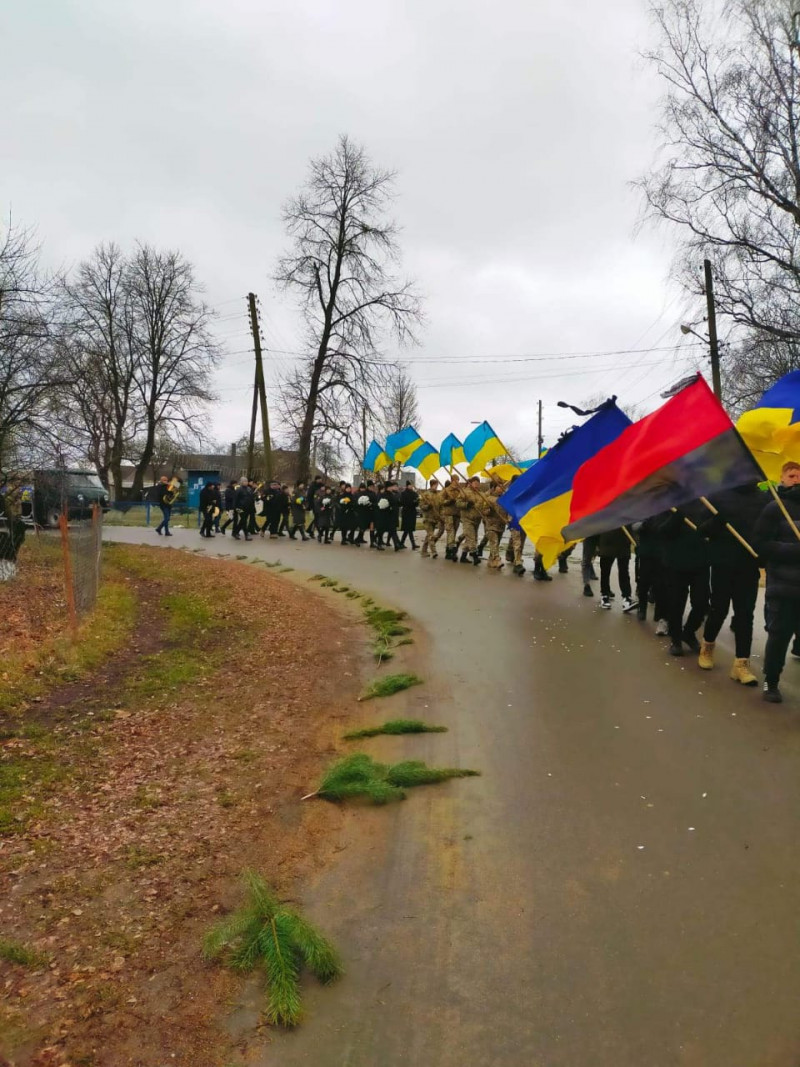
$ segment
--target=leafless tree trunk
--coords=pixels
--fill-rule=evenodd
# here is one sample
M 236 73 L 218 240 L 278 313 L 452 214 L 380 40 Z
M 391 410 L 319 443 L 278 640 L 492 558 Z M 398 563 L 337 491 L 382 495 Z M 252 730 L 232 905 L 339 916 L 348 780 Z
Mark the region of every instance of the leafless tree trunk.
M 702 290 L 702 258 L 713 259 L 718 310 L 739 337 L 750 337 L 754 353 L 764 353 L 763 341 L 794 344 L 800 340 L 800 129 L 800 79 L 789 5 L 781 0 L 728 0 L 723 15 L 707 0 L 667 0 L 652 7 L 662 43 L 648 57 L 666 83 L 661 128 L 666 159 L 639 183 L 651 216 L 675 224 L 683 234 L 678 274 L 688 289 L 699 294 Z
M 283 218 L 294 247 L 279 263 L 275 279 L 281 287 L 298 294 L 306 320 L 309 354 L 291 385 L 296 400 L 301 400 L 303 414 L 298 433 L 298 480 L 308 480 L 311 446 L 320 410 L 328 421 L 356 394 L 367 395 L 383 362 L 377 352 L 377 340 L 387 326 L 400 341 L 413 340 L 413 331 L 421 317 L 419 302 L 411 282 L 398 280 L 393 273 L 398 260 L 397 227 L 384 216 L 392 197 L 394 174 L 374 168 L 364 150 L 342 135 L 332 155 L 312 161 L 306 186 L 284 209 Z
M 405 367 L 399 365 L 394 367 L 383 396 L 381 404 L 381 422 L 384 437 L 397 432 L 417 422 L 419 418 L 418 398 L 416 385 Z M 401 464 L 393 465 L 387 469 L 387 476 L 398 478 L 402 469 Z
M 53 392 L 69 385 L 68 374 L 59 362 L 52 329 L 53 310 L 49 283 L 42 276 L 38 266 L 38 251 L 31 232 L 9 223 L 0 236 L 0 468 L 22 454 L 41 450 L 45 443 L 56 439 L 46 419 L 48 404 Z

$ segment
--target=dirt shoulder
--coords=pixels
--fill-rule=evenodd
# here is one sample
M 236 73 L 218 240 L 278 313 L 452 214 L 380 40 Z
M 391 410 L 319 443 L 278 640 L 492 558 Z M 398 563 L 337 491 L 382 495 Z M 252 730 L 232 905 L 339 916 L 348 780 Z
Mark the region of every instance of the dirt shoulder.
M 13 700 L 6 694 L 0 742 L 0 897 L 0 1058 L 17 1067 L 40 1065 L 150 1065 L 165 1062 L 202 1067 L 227 1063 L 234 1052 L 225 1023 L 242 981 L 201 960 L 199 946 L 207 926 L 239 899 L 238 876 L 245 866 L 256 869 L 283 894 L 292 897 L 301 881 L 324 862 L 342 815 L 336 806 L 299 804 L 330 755 L 341 724 L 361 717 L 355 701 L 368 665 L 367 635 L 358 617 L 307 586 L 280 580 L 260 566 L 113 544 L 107 551 L 109 583 L 121 587 L 131 609 L 116 637 L 116 649 L 96 664 L 72 665 L 64 678 L 41 669 L 41 642 L 53 642 L 58 620 L 49 617 L 38 640 L 32 614 L 21 608 L 15 616 L 31 662 L 22 670 L 17 660 Z M 48 589 L 45 567 L 36 580 Z

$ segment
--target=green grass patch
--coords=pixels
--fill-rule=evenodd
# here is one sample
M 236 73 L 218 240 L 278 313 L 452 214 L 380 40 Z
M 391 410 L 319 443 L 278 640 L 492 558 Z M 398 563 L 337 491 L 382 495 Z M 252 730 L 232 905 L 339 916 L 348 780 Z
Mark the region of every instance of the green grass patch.
M 354 740 L 364 738 L 369 738 L 381 735 L 392 735 L 447 732 L 447 727 L 428 724 L 420 720 L 398 719 L 388 721 L 379 726 L 367 728 L 351 732 L 344 735 L 344 740 Z
M 334 579 L 327 578 L 321 581 L 321 586 L 327 588 L 334 587 L 338 584 L 338 580 Z
M 47 797 L 58 789 L 69 776 L 67 767 L 45 750 L 36 756 L 14 756 L 0 760 L 0 837 L 13 835 L 24 830 L 27 823 L 42 813 Z
M 167 637 L 178 640 L 213 628 L 215 622 L 213 610 L 206 599 L 196 594 L 175 592 L 162 597 L 161 604 L 167 618 Z
M 42 954 L 31 949 L 16 941 L 0 937 L 0 960 L 9 963 L 29 967 L 35 967 L 42 966 L 46 961 L 46 957 Z
M 327 576 L 320 574 L 315 574 L 308 579 L 308 581 L 323 581 Z
M 325 985 L 342 975 L 342 966 L 338 954 L 329 941 L 295 909 L 282 902 L 258 874 L 247 870 L 243 875 L 246 897 L 245 903 L 229 917 L 214 926 L 204 938 L 203 953 L 207 960 L 221 959 L 233 969 L 246 974 L 259 967 L 264 971 L 267 983 L 266 1017 L 270 1023 L 292 1027 L 301 1019 L 299 976 L 304 965 Z
M 275 560 L 277 561 L 270 562 L 264 561 L 264 565 L 269 568 L 274 568 L 279 567 L 283 564 L 281 560 Z
M 398 692 L 423 683 L 423 679 L 414 674 L 406 673 L 398 673 L 380 678 L 375 680 L 358 700 L 363 701 L 371 699 L 390 696 Z
M 351 599 L 358 598 L 360 595 L 356 590 L 350 590 L 346 592 L 347 599 Z
M 295 568 L 291 567 L 282 567 L 279 571 L 278 573 L 288 573 L 294 571 Z
M 405 761 L 392 765 L 378 763 L 365 753 L 355 753 L 336 762 L 324 775 L 318 790 L 303 799 L 316 796 L 335 801 L 356 797 L 364 797 L 379 805 L 404 799 L 408 788 L 441 782 L 453 778 L 460 778 L 480 775 L 479 771 L 451 768 L 431 768 L 421 761 Z
M 338 586 L 334 587 L 333 591 L 337 593 L 346 593 L 350 591 L 350 587 L 346 586 Z

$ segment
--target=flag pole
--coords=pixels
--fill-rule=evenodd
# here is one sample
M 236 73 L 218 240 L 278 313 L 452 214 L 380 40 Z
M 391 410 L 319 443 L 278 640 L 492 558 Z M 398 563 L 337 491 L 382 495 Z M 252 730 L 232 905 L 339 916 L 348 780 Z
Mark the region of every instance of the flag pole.
M 746 540 L 738 532 L 730 523 L 726 522 L 724 524 L 729 533 L 736 538 L 743 547 L 750 553 L 753 558 L 758 558 L 758 554 Z M 708 509 L 713 515 L 718 516 L 720 511 L 705 497 L 701 496 L 699 499 Z
M 622 525 L 621 529 L 622 529 L 629 541 L 632 547 L 636 549 L 636 542 L 633 536 L 626 525 Z
M 697 531 L 697 525 L 688 518 L 686 515 L 682 516 L 683 520 L 687 526 L 689 526 L 692 530 Z M 677 507 L 672 507 L 671 510 L 674 513 L 678 513 Z
M 789 514 L 783 502 L 777 493 L 771 481 L 768 481 L 769 489 L 774 499 L 782 513 L 798 540 L 800 540 L 800 531 L 792 518 Z

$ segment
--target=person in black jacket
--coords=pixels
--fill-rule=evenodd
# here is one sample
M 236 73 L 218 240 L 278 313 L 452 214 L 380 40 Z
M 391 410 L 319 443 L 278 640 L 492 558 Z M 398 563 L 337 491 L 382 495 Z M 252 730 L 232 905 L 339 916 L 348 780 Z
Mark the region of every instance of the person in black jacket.
M 289 531 L 289 537 L 294 540 L 299 530 L 303 542 L 308 539 L 305 531 L 306 505 L 306 499 L 305 495 L 306 491 L 304 483 L 298 483 L 291 494 L 290 501 L 291 524 Z
M 317 533 L 318 542 L 330 543 L 332 539 L 331 525 L 333 521 L 334 505 L 334 493 L 330 487 L 323 485 L 316 491 L 314 498 L 314 522 Z
M 243 477 L 234 495 L 234 525 L 232 535 L 234 539 L 239 539 L 243 531 L 246 541 L 252 541 L 250 530 L 250 521 L 255 515 L 255 505 L 254 496 L 247 479 Z
M 220 533 L 225 535 L 228 526 L 232 524 L 234 520 L 234 508 L 235 482 L 229 482 L 224 491 L 223 498 L 223 508 L 225 512 L 225 518 L 220 527 Z
M 405 488 L 399 495 L 399 501 L 401 517 L 401 531 L 400 544 L 405 545 L 406 537 L 409 537 L 412 550 L 416 550 L 417 546 L 414 537 L 416 529 L 419 495 L 414 488 L 411 482 L 407 480 Z
M 746 686 L 756 686 L 758 682 L 749 665 L 752 642 L 753 620 L 760 577 L 759 562 L 727 529 L 726 522 L 752 545 L 755 527 L 766 503 L 765 494 L 753 484 L 729 490 L 711 498 L 710 502 L 720 513 L 699 524 L 699 532 L 708 538 L 711 563 L 711 596 L 698 663 L 702 669 L 712 669 L 716 639 L 732 606 L 735 620 L 735 658 L 730 678 Z
M 341 533 L 341 545 L 353 544 L 355 537 L 355 522 L 354 503 L 352 487 L 346 483 L 342 487 L 337 501 L 336 518 L 337 527 Z
M 168 476 L 162 476 L 156 489 L 156 501 L 162 513 L 162 521 L 155 529 L 156 534 L 167 536 L 172 536 L 169 527 L 172 509 L 172 505 L 165 502 L 165 496 L 168 500 L 172 495 L 169 482 Z
M 199 493 L 199 510 L 202 524 L 200 530 L 200 536 L 211 538 L 215 536 L 212 530 L 215 509 L 219 510 L 219 492 L 215 483 L 206 483 Z
M 647 617 L 648 604 L 652 598 L 656 636 L 668 636 L 668 623 L 667 590 L 665 585 L 660 536 L 656 528 L 657 518 L 646 520 L 633 529 L 637 537 L 636 555 L 637 613 L 638 620 L 645 621 Z
M 701 648 L 695 633 L 707 615 L 709 596 L 709 559 L 707 542 L 697 530 L 693 519 L 691 527 L 685 520 L 690 517 L 676 509 L 658 515 L 655 525 L 661 539 L 665 586 L 667 590 L 667 620 L 671 642 L 669 652 L 675 656 L 683 656 L 683 643 L 698 654 Z M 688 597 L 690 610 L 684 624 L 684 613 Z
M 630 574 L 631 542 L 622 527 L 600 534 L 598 538 L 598 554 L 600 558 L 601 609 L 610 610 L 613 597 L 610 585 L 610 578 L 614 563 L 616 562 L 619 587 L 622 597 L 622 611 L 628 612 L 635 608 L 637 603 L 632 597 Z
M 776 501 L 769 500 L 757 522 L 754 533 L 754 546 L 766 564 L 765 621 L 768 634 L 764 659 L 764 700 L 773 703 L 782 703 L 782 696 L 778 687 L 790 641 L 800 628 L 800 542 Z M 800 524 L 800 464 L 791 462 L 783 465 L 781 476 L 781 486 L 777 489 L 782 503 L 795 525 Z
M 369 493 L 366 485 L 362 482 L 354 492 L 354 516 L 357 533 L 354 544 L 360 546 L 365 543 L 365 534 L 371 527 L 373 511 L 373 495 Z

